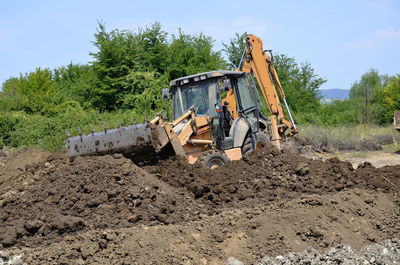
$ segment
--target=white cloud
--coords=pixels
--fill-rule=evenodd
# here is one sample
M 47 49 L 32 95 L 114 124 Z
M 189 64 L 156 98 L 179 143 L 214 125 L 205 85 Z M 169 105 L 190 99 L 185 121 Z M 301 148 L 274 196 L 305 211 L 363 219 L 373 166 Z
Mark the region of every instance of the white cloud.
M 400 39 L 400 30 L 397 30 L 393 27 L 389 27 L 387 28 L 379 29 L 375 31 L 375 35 L 380 38 L 385 39 Z
M 382 47 L 395 44 L 399 42 L 400 38 L 400 29 L 396 31 L 396 28 L 392 27 L 386 27 L 388 28 L 384 28 L 378 29 L 372 32 L 368 38 L 363 40 L 359 40 L 353 43 L 353 47 L 357 49 L 370 50 L 374 50 L 378 48 L 382 48 Z

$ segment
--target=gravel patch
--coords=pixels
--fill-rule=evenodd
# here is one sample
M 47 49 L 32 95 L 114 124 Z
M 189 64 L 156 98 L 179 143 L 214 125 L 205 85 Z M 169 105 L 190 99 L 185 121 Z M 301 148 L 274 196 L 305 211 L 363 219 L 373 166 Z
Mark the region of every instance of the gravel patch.
M 354 250 L 349 246 L 341 245 L 331 249 L 328 252 L 321 254 L 315 249 L 311 248 L 300 253 L 289 253 L 286 255 L 273 258 L 265 256 L 258 265 L 280 265 L 303 264 L 307 264 L 311 265 L 318 264 L 343 264 L 341 265 L 360 264 L 366 265 L 375 264 L 383 264 L 387 265 L 394 264 L 400 264 L 400 239 L 390 239 L 376 244 L 367 246 L 363 248 L 358 252 Z
M 319 253 L 316 249 L 311 248 L 299 253 L 295 253 L 291 252 L 287 254 L 274 257 L 265 256 L 258 265 L 293 265 L 297 264 L 304 265 L 315 265 L 319 264 L 338 265 L 385 265 L 400 264 L 400 239 L 390 239 L 382 242 L 364 247 L 359 252 L 346 245 L 340 245 L 331 249 L 325 253 Z M 233 257 L 230 257 L 225 264 L 229 265 L 244 264 Z
M 24 265 L 26 264 L 22 262 L 21 257 L 22 256 L 17 256 L 11 257 L 11 256 L 4 252 L 0 251 L 0 265 Z

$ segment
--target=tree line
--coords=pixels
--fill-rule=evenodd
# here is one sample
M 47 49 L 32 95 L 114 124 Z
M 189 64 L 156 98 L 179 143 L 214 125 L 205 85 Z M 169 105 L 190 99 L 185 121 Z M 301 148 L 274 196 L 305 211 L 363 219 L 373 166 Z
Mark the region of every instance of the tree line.
M 247 33 L 237 34 L 223 45 L 223 50 L 216 50 L 214 39 L 204 34 L 187 34 L 181 28 L 176 36 L 164 31 L 160 23 L 156 23 L 134 31 L 116 29 L 108 31 L 103 23 L 99 23 L 94 38 L 93 45 L 96 50 L 89 53 L 94 60 L 87 64 L 71 64 L 53 69 L 44 69 L 38 68 L 34 71 L 10 78 L 3 83 L 0 95 L 0 146 L 4 145 L 16 147 L 27 146 L 35 146 L 55 151 L 60 148 L 65 141 L 64 130 L 73 130 L 79 127 L 86 133 L 92 122 L 98 130 L 103 121 L 112 122 L 119 118 L 121 122 L 128 122 L 130 116 L 140 120 L 145 113 L 151 115 L 166 108 L 166 104 L 161 98 L 161 88 L 167 86 L 172 79 L 201 72 L 223 69 L 236 69 L 245 45 L 244 39 Z M 374 122 L 380 124 L 387 123 L 391 116 L 390 112 L 398 108 L 400 95 L 399 76 L 395 77 L 383 76 L 372 70 L 364 75 L 361 80 L 354 83 L 348 101 L 335 101 L 331 104 L 322 104 L 319 89 L 327 80 L 319 76 L 308 62 L 297 63 L 295 59 L 283 54 L 276 54 L 274 61 L 279 77 L 296 120 L 301 123 L 330 124 Z
M 303 123 L 309 123 L 324 126 L 357 125 L 358 124 L 371 124 L 381 126 L 389 124 L 393 122 L 393 116 L 395 111 L 400 109 L 400 74 L 390 76 L 386 74 L 379 74 L 378 70 L 374 69 L 370 69 L 351 85 L 349 92 L 349 98 L 344 100 L 334 100 L 328 103 L 321 102 L 317 109 L 317 112 L 303 113 L 299 114 L 300 118 Z

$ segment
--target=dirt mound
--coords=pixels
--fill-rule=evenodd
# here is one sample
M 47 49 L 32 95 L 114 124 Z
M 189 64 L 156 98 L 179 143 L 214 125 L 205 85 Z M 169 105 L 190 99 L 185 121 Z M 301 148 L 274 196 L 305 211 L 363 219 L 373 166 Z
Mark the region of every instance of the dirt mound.
M 66 234 L 91 229 L 99 229 L 123 227 L 128 227 L 143 223 L 154 225 L 181 222 L 185 220 L 186 207 L 190 205 L 191 200 L 185 196 L 185 193 L 171 187 L 137 167 L 132 162 L 121 155 L 94 157 L 78 157 L 72 163 L 67 159 L 65 153 L 61 153 L 51 157 L 44 163 L 27 169 L 23 174 L 24 182 L 18 185 L 17 191 L 2 194 L 0 198 L 1 207 L 0 218 L 2 222 L 0 229 L 0 241 L 5 248 L 14 245 L 25 245 L 36 244 L 40 241 L 53 240 Z M 186 205 L 176 203 L 185 201 Z
M 366 245 L 389 238 L 400 236 L 398 225 L 400 218 L 399 213 L 400 207 L 392 202 L 391 195 L 356 189 L 349 191 L 343 191 L 330 195 L 305 195 L 291 201 L 282 201 L 269 206 L 258 204 L 251 208 L 242 208 L 234 209 L 210 216 L 205 216 L 200 220 L 181 224 L 157 226 L 141 226 L 130 228 L 109 229 L 98 231 L 91 230 L 77 235 L 69 235 L 49 246 L 37 246 L 34 251 L 24 248 L 15 255 L 25 253 L 23 260 L 31 265 L 40 264 L 199 264 L 224 264 L 228 257 L 234 256 L 246 264 L 256 264 L 266 255 L 271 256 L 283 255 L 289 252 L 300 252 L 312 247 L 322 252 L 341 244 L 350 245 L 357 250 Z
M 29 264 L 55 263 L 100 264 L 114 264 L 123 262 L 133 264 L 182 264 L 221 263 L 232 255 L 247 263 L 259 261 L 264 255 L 280 255 L 290 251 L 302 251 L 311 246 L 321 251 L 345 243 L 357 249 L 370 242 L 378 242 L 388 238 L 400 237 L 400 202 L 399 198 L 400 182 L 400 166 L 377 168 L 368 163 L 363 163 L 355 170 L 350 163 L 334 159 L 324 161 L 314 160 L 286 151 L 278 151 L 270 145 L 262 150 L 214 170 L 206 169 L 197 164 L 189 166 L 183 158 L 175 157 L 161 161 L 156 165 L 139 167 L 119 154 L 91 157 L 79 157 L 72 161 L 62 152 L 20 169 L 17 175 L 0 185 L 0 245 L 12 254 L 24 254 L 23 260 Z
M 32 165 L 45 161 L 50 154 L 49 152 L 42 150 L 35 149 L 29 148 L 25 148 L 14 152 L 12 152 L 9 150 L 0 150 L 0 184 L 7 183 L 11 178 L 13 183 L 16 181 L 15 178 L 16 177 L 23 172 Z
M 282 200 L 292 199 L 304 194 L 325 194 L 353 188 L 365 188 L 388 192 L 393 191 L 397 193 L 400 189 L 400 166 L 386 167 L 379 169 L 374 168 L 371 164 L 367 163 L 354 170 L 351 164 L 334 158 L 324 161 L 314 160 L 286 151 L 279 151 L 270 145 L 263 149 L 246 157 L 239 161 L 230 162 L 225 166 L 212 171 L 203 168 L 199 165 L 189 165 L 183 159 L 173 158 L 165 161 L 161 161 L 159 165 L 145 167 L 146 171 L 154 174 L 162 180 L 176 187 L 184 187 L 194 194 L 195 199 L 201 199 L 209 205 L 218 206 L 236 207 L 251 206 L 256 202 L 266 204 Z

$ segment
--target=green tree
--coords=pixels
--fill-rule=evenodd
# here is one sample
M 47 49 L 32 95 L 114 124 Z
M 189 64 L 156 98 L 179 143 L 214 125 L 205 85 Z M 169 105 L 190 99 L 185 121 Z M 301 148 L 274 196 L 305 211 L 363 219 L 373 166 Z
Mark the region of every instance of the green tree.
M 328 81 L 324 78 L 318 76 L 315 71 L 308 62 L 303 63 L 299 66 L 294 58 L 289 57 L 286 55 L 281 54 L 274 56 L 274 65 L 286 96 L 287 101 L 289 105 L 294 112 L 315 112 L 321 107 L 320 100 L 321 98 L 319 90 L 322 84 Z
M 0 96 L 0 108 L 4 110 L 20 111 L 21 110 L 31 114 L 38 113 L 49 115 L 53 112 L 55 106 L 61 102 L 61 97 L 56 83 L 53 79 L 53 75 L 51 69 L 44 69 L 38 68 L 33 72 L 27 73 L 17 78 L 11 78 L 4 82 L 2 88 L 2 92 Z
M 92 92 L 93 96 L 92 100 L 95 107 L 102 110 L 111 110 L 119 108 L 122 102 L 118 102 L 117 97 L 125 92 L 123 85 L 125 76 L 128 75 L 131 70 L 138 68 L 138 42 L 133 33 L 125 31 L 114 30 L 110 32 L 107 32 L 104 25 L 99 23 L 95 38 L 94 45 L 98 50 L 97 52 L 91 53 L 95 60 L 92 65 L 97 78 Z
M 166 75 L 156 78 L 156 74 L 153 72 L 132 72 L 125 77 L 125 86 L 128 93 L 120 96 L 120 99 L 123 103 L 122 107 L 125 109 L 134 109 L 141 113 L 149 114 L 153 111 L 163 106 L 165 108 L 163 101 L 161 97 L 161 92 L 163 87 L 167 86 L 168 82 Z
M 176 78 L 207 71 L 222 69 L 226 68 L 226 63 L 220 51 L 214 51 L 214 40 L 210 37 L 206 36 L 202 33 L 193 36 L 185 33 L 180 29 L 178 36 L 172 35 L 172 40 L 170 41 L 168 53 L 168 69 L 169 77 L 171 80 Z
M 226 64 L 219 51 L 214 51 L 214 40 L 202 33 L 196 36 L 185 34 L 180 30 L 179 37 L 173 35 L 171 41 L 167 41 L 169 35 L 161 29 L 161 24 L 157 22 L 149 27 L 139 29 L 138 33 L 114 30 L 108 33 L 104 25 L 99 22 L 94 44 L 98 51 L 90 54 L 96 59 L 92 64 L 96 79 L 95 85 L 92 89 L 92 105 L 96 108 L 102 110 L 112 110 L 131 105 L 126 103 L 126 98 L 138 98 L 135 96 L 143 92 L 140 87 L 134 88 L 135 80 L 140 80 L 145 72 L 151 73 L 152 78 L 161 80 L 172 79 L 204 71 L 216 70 L 221 68 L 225 68 Z M 137 79 L 132 76 L 138 74 Z
M 395 111 L 400 110 L 400 74 L 397 74 L 389 80 L 379 93 L 380 103 L 381 101 L 383 112 L 382 110 L 380 118 L 382 119 L 382 123 L 387 123 L 392 122 L 393 118 L 393 115 Z
M 168 45 L 167 41 L 168 33 L 162 30 L 160 22 L 154 22 L 150 27 L 146 26 L 144 30 L 139 28 L 139 34 L 134 34 L 134 39 L 138 40 L 136 41 L 137 48 L 139 64 L 138 65 L 140 68 L 133 69 L 136 71 L 147 71 L 151 72 L 154 71 L 163 74 L 167 71 L 168 67 L 167 61 L 166 59 L 168 55 Z
M 241 34 L 235 32 L 235 37 L 230 39 L 229 43 L 223 43 L 223 51 L 227 54 L 228 58 L 229 66 L 230 69 L 235 70 L 239 65 L 242 56 L 246 46 L 246 40 L 247 32 L 245 32 Z
M 362 75 L 360 80 L 353 83 L 349 93 L 350 99 L 353 103 L 356 109 L 356 113 L 359 123 L 363 124 L 364 123 L 376 122 L 380 123 L 384 122 L 379 117 L 383 111 L 380 98 L 382 94 L 380 92 L 387 81 L 387 77 L 379 75 L 378 71 L 374 69 L 370 69 L 369 71 Z
M 86 108 L 91 108 L 92 106 L 93 90 L 95 89 L 94 85 L 96 81 L 96 77 L 92 66 L 87 64 L 82 65 L 78 64 L 74 64 L 70 63 L 69 65 L 60 67 L 54 70 L 54 79 L 57 84 L 60 91 L 62 97 L 62 101 L 76 102 L 80 105 Z

